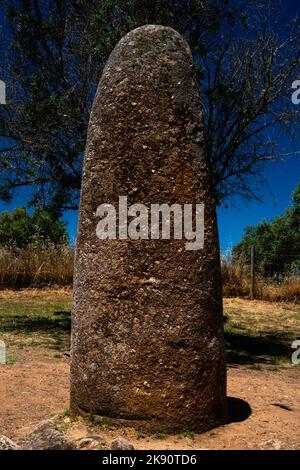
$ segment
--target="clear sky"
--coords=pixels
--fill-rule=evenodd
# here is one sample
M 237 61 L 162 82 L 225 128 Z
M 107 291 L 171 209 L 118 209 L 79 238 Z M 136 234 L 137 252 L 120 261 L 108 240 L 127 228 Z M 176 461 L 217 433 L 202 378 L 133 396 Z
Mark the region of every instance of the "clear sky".
M 264 175 L 269 187 L 264 187 L 261 192 L 262 202 L 253 201 L 246 204 L 241 201 L 235 201 L 235 204 L 230 203 L 228 208 L 222 207 L 218 209 L 219 230 L 220 236 L 221 248 L 223 252 L 230 250 L 234 244 L 238 242 L 243 234 L 243 230 L 246 225 L 255 225 L 265 218 L 270 219 L 279 214 L 281 214 L 290 203 L 290 197 L 297 184 L 300 182 L 300 155 L 295 153 L 300 150 L 300 136 L 296 137 L 292 147 L 291 142 L 279 137 L 277 140 L 282 149 L 293 153 L 278 163 L 269 162 L 266 166 L 264 171 Z M 26 191 L 22 191 L 17 192 L 11 204 L 7 204 L 0 202 L 0 211 L 7 210 L 11 210 L 18 206 L 26 206 L 30 195 Z M 64 214 L 64 218 L 67 223 L 71 242 L 76 240 L 77 220 L 78 212 L 70 211 Z M 283 17 L 287 18 L 298 11 L 300 15 L 300 2 L 296 0 L 285 0 L 283 3 L 285 12 Z M 300 81 L 300 75 L 294 79 Z
M 262 202 L 256 202 L 253 201 L 248 203 L 240 202 L 237 208 L 232 206 L 228 208 L 223 207 L 219 208 L 218 213 L 220 240 L 222 251 L 226 252 L 241 239 L 244 227 L 248 225 L 255 225 L 264 219 L 271 219 L 284 212 L 285 208 L 291 203 L 291 194 L 300 180 L 300 157 L 295 155 L 289 157 L 284 161 L 277 163 L 267 163 L 264 174 L 269 187 L 262 188 Z

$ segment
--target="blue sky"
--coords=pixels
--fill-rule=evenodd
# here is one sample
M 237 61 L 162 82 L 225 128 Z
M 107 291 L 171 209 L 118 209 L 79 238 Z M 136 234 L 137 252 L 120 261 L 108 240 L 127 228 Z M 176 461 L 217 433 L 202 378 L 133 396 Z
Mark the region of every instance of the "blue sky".
M 228 208 L 222 207 L 218 209 L 218 217 L 220 241 L 222 251 L 226 252 L 241 239 L 244 227 L 248 225 L 255 225 L 264 219 L 271 219 L 284 212 L 285 208 L 291 203 L 291 194 L 300 180 L 300 156 L 290 156 L 284 161 L 277 163 L 268 163 L 265 168 L 264 175 L 268 183 L 268 187 L 262 189 L 262 202 L 251 202 L 245 203 L 240 201 L 237 208 L 232 206 Z
M 271 162 L 267 163 L 264 171 L 264 175 L 269 187 L 263 187 L 261 193 L 261 202 L 253 201 L 246 204 L 241 201 L 235 201 L 234 205 L 229 202 L 229 208 L 222 207 L 218 209 L 218 218 L 221 248 L 224 253 L 230 250 L 241 238 L 245 225 L 255 225 L 265 218 L 270 220 L 277 215 L 283 213 L 285 209 L 291 202 L 291 194 L 300 180 L 300 156 L 295 153 L 300 150 L 300 136 L 292 143 L 279 136 L 277 142 L 284 151 L 293 153 L 278 163 Z M 18 206 L 26 206 L 29 199 L 28 192 L 20 190 L 15 196 L 11 204 L 6 204 L 0 201 L 0 211 L 7 210 L 11 210 Z M 76 238 L 77 222 L 78 212 L 70 211 L 64 214 L 64 219 L 67 223 L 71 242 L 74 242 Z M 293 0 L 286 0 L 283 3 L 285 11 L 283 21 L 298 10 L 300 14 L 300 6 Z M 294 79 L 300 80 L 300 76 Z

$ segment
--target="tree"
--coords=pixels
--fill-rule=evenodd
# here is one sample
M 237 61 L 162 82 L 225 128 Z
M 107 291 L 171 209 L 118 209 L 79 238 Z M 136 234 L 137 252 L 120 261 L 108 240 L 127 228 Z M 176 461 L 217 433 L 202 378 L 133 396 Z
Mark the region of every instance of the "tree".
M 272 221 L 263 221 L 255 226 L 250 226 L 246 227 L 244 235 L 240 243 L 235 246 L 233 250 L 233 258 L 236 262 L 242 254 L 248 263 L 250 263 L 250 248 L 254 245 L 256 256 L 256 261 L 262 274 L 270 276 L 276 273 L 284 273 L 295 268 L 300 269 L 300 183 L 292 196 L 292 205 L 288 207 L 283 215 L 277 217 Z
M 23 248 L 32 243 L 46 244 L 51 243 L 57 245 L 66 244 L 68 239 L 65 224 L 48 211 L 41 209 L 36 209 L 30 217 L 25 208 L 17 208 L 11 213 L 4 211 L 0 216 L 0 247 L 17 248 Z
M 299 43 L 300 35 L 300 21 L 296 18 L 289 27 L 280 33 L 272 5 L 279 3 L 262 0 L 100 0 L 2 0 L 9 26 L 11 47 L 6 63 L 0 70 L 8 85 L 8 105 L 0 107 L 0 135 L 6 140 L 0 152 L 0 197 L 5 200 L 11 199 L 14 188 L 29 186 L 34 190 L 34 202 L 58 212 L 66 208 L 77 209 L 81 175 L 82 161 L 89 115 L 94 94 L 104 64 L 115 43 L 130 29 L 146 23 L 158 23 L 172 26 L 185 36 L 191 47 L 196 63 L 200 91 L 205 110 L 210 159 L 209 164 L 218 202 L 222 202 L 234 195 L 250 198 L 256 194 L 256 182 L 260 183 L 261 170 L 266 160 L 279 158 L 279 151 L 266 133 L 270 129 L 278 133 L 279 128 L 296 128 L 299 112 L 297 107 L 292 105 L 290 87 L 299 69 L 300 59 Z
M 29 244 L 32 232 L 31 221 L 29 216 L 24 208 L 16 208 L 12 214 L 5 211 L 1 214 L 0 219 L 0 246 L 10 247 L 12 246 L 21 248 Z

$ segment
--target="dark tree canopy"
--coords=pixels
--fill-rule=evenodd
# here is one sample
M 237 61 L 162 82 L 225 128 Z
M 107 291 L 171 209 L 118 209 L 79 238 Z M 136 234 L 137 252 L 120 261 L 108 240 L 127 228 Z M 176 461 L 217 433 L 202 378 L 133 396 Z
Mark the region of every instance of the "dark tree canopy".
M 82 163 L 89 115 L 94 94 L 104 64 L 117 41 L 129 30 L 146 23 L 170 25 L 186 37 L 194 55 L 205 113 L 210 154 L 210 167 L 218 203 L 232 196 L 248 198 L 255 196 L 264 162 L 279 157 L 276 136 L 281 128 L 295 130 L 299 122 L 299 109 L 291 103 L 291 85 L 299 71 L 300 55 L 300 21 L 296 18 L 286 29 L 282 26 L 273 7 L 280 4 L 279 0 L 166 0 L 2 0 L 1 5 L 6 16 L 7 24 L 0 50 L 5 60 L 0 65 L 0 74 L 7 84 L 8 104 L 0 107 L 0 198 L 9 201 L 15 188 L 29 186 L 33 191 L 33 203 L 49 207 L 59 213 L 65 208 L 77 209 L 81 177 Z M 273 141 L 265 132 L 270 130 L 274 133 Z

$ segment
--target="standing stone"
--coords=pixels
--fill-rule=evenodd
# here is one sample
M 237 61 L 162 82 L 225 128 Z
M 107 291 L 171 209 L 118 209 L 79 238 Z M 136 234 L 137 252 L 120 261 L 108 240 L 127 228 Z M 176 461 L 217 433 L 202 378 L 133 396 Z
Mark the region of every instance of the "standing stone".
M 202 110 L 189 47 L 183 38 L 171 28 L 149 25 L 135 30 L 123 37 L 110 56 L 99 84 L 90 119 L 82 185 L 78 235 L 75 266 L 71 375 L 71 410 L 73 414 L 114 418 L 151 431 L 178 432 L 186 429 L 204 431 L 223 423 L 226 418 L 226 372 L 224 350 L 219 252 L 215 209 L 206 162 L 207 154 Z M 185 250 L 186 239 L 150 240 L 114 239 L 100 240 L 95 233 L 99 218 L 96 214 L 98 206 L 107 202 L 118 208 L 119 196 L 128 196 L 128 206 L 134 203 L 151 204 L 205 204 L 205 225 L 204 248 L 199 250 Z

